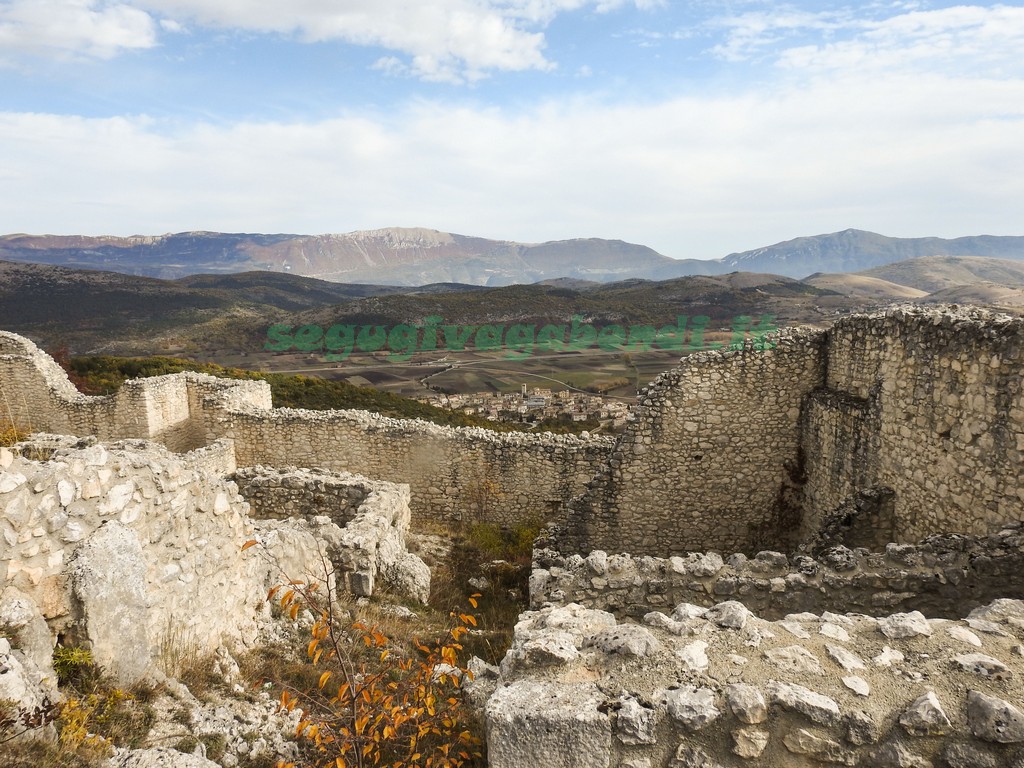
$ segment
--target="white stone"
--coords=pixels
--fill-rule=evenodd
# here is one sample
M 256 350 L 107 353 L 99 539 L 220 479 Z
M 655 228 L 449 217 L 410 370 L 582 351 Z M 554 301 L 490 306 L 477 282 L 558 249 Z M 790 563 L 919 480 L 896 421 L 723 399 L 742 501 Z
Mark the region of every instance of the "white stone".
M 912 702 L 899 718 L 899 723 L 909 734 L 917 736 L 939 736 L 948 733 L 951 726 L 950 720 L 944 711 L 934 691 L 929 691 Z
M 792 673 L 822 675 L 823 671 L 819 661 L 813 654 L 804 647 L 797 645 L 771 649 L 764 653 L 769 662 L 780 668 Z
M 703 641 L 698 640 L 689 644 L 682 648 L 676 651 L 676 654 L 690 671 L 701 671 L 705 669 L 709 666 L 709 660 L 706 654 L 708 643 Z
M 870 686 L 868 682 L 862 678 L 857 676 L 846 676 L 841 679 L 845 686 L 860 696 L 867 697 L 870 693 Z
M 850 638 L 846 630 L 841 626 L 835 623 L 825 622 L 820 629 L 820 634 L 827 637 L 844 642 L 848 642 Z
M 904 661 L 904 654 L 887 646 L 884 646 L 882 652 L 871 660 L 875 665 L 882 667 L 888 667 L 895 663 L 899 663 Z
M 979 676 L 999 680 L 1008 680 L 1013 677 L 1012 673 L 1006 665 L 993 657 L 978 653 L 971 653 L 954 657 L 953 662 L 963 670 Z
M 0 475 L 0 493 L 8 493 L 18 488 L 27 481 L 25 475 L 15 472 L 5 472 Z
M 767 706 L 763 695 L 755 686 L 745 683 L 737 683 L 727 686 L 725 693 L 727 703 L 734 716 L 742 722 L 749 724 L 758 724 L 764 722 L 768 716 Z
M 773 680 L 769 682 L 767 690 L 769 701 L 802 714 L 821 725 L 832 725 L 839 719 L 840 711 L 837 703 L 830 698 L 802 686 Z
M 861 658 L 844 647 L 827 643 L 825 647 L 829 656 L 846 671 L 852 671 L 866 669 L 866 665 Z
M 744 759 L 752 759 L 760 757 L 768 744 L 769 732 L 753 727 L 745 727 L 733 731 L 732 735 L 734 742 L 733 753 Z
M 932 629 L 927 619 L 918 610 L 907 613 L 897 613 L 879 620 L 879 629 L 887 637 L 891 639 L 903 639 L 918 636 L 928 636 L 932 635 Z
M 486 712 L 489 768 L 519 768 L 530 765 L 552 768 L 610 768 L 612 732 L 610 717 L 602 711 L 605 698 L 594 684 L 570 684 L 554 685 L 532 681 L 518 681 L 505 686 L 499 686 L 487 703 Z
M 976 647 L 982 647 L 982 643 L 979 637 L 973 631 L 961 626 L 955 625 L 946 629 L 949 635 L 956 639 Z
M 663 696 L 669 715 L 688 729 L 695 731 L 702 729 L 714 721 L 722 714 L 716 705 L 716 696 L 714 691 L 708 688 L 689 686 L 685 686 L 679 689 L 664 691 Z

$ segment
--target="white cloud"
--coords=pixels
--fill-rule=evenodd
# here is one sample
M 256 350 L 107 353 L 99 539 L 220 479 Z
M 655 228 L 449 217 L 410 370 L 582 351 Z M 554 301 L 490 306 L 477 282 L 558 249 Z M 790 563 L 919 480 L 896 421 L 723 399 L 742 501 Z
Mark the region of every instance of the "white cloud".
M 386 116 L 343 116 L 319 122 L 174 125 L 139 118 L 99 120 L 28 114 L 0 114 L 0 205 L 10 230 L 125 234 L 188 230 L 327 232 L 395 225 L 429 226 L 469 234 L 534 241 L 577 236 L 615 237 L 645 243 L 670 255 L 710 257 L 799 235 L 858 227 L 895 235 L 1019 234 L 1019 201 L 1024 198 L 1024 81 L 896 74 L 885 78 L 847 73 L 766 93 L 673 99 L 659 103 L 611 106 L 586 100 L 545 104 L 517 114 L 481 107 L 418 103 Z
M 9 0 L 0 5 L 0 56 L 8 58 L 16 54 L 71 56 L 81 54 L 102 58 L 110 58 L 126 50 L 153 47 L 156 43 L 156 28 L 152 18 L 145 12 L 127 3 L 109 2 L 105 0 Z
M 405 72 L 425 79 L 457 82 L 478 80 L 493 71 L 548 70 L 555 65 L 545 57 L 545 28 L 559 14 L 586 9 L 604 13 L 629 4 L 645 10 L 659 7 L 663 0 L 434 0 L 430 3 L 415 0 L 171 0 L 8 0 L 0 4 L 0 49 L 8 53 L 75 54 L 109 58 L 126 49 L 156 46 L 158 30 L 175 34 L 193 26 L 289 35 L 303 42 L 340 41 L 357 45 L 382 47 L 407 57 Z
M 544 29 L 558 14 L 588 8 L 603 12 L 628 4 L 644 8 L 657 7 L 657 0 L 435 0 L 429 3 L 415 0 L 221 0 L 134 0 L 138 6 L 184 23 L 268 33 L 293 34 L 308 42 L 335 40 L 361 45 L 376 45 L 408 56 L 408 73 L 430 80 L 456 81 L 477 80 L 496 70 L 514 71 L 551 69 L 554 65 L 544 55 Z
M 930 10 L 905 9 L 892 15 L 874 18 L 869 15 L 873 8 L 856 15 L 847 8 L 837 11 L 807 12 L 781 6 L 769 11 L 758 11 L 713 20 L 709 26 L 727 29 L 726 39 L 711 50 L 730 62 L 762 58 L 774 59 L 781 67 L 798 70 L 890 71 L 894 68 L 914 67 L 922 70 L 956 72 L 992 71 L 998 74 L 1021 71 L 1021 49 L 1024 44 L 1024 7 L 996 5 L 991 7 L 961 6 Z M 805 43 L 801 38 L 817 38 Z

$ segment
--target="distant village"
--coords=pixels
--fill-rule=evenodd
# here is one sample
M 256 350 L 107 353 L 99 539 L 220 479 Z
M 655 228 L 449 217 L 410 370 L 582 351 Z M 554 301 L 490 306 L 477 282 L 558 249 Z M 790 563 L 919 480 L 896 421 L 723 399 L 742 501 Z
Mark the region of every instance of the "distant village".
M 469 415 L 477 415 L 493 421 L 520 422 L 536 422 L 554 420 L 578 422 L 599 422 L 603 429 L 613 431 L 624 427 L 631 401 L 569 390 L 554 391 L 546 388 L 535 388 L 528 390 L 525 384 L 519 393 L 484 392 L 461 394 L 447 394 L 439 393 L 417 398 L 421 402 L 452 410 L 460 410 Z

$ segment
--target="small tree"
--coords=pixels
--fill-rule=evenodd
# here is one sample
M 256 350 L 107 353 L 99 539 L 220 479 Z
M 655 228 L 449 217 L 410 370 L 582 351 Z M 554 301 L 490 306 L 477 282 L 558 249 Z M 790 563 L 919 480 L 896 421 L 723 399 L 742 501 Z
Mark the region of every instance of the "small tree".
M 333 609 L 330 591 L 313 582 L 295 581 L 273 588 L 267 596 L 294 618 L 305 608 L 318 617 L 311 626 L 307 654 L 312 665 L 323 669 L 316 690 L 283 690 L 280 699 L 281 709 L 302 711 L 296 734 L 314 756 L 313 764 L 321 768 L 366 768 L 373 765 L 395 768 L 457 768 L 470 765 L 482 756 L 482 742 L 466 727 L 470 716 L 463 702 L 461 687 L 473 675 L 459 663 L 460 639 L 478 622 L 472 614 L 452 612 L 445 636 L 431 643 L 414 642 L 418 659 L 396 651 L 387 637 L 378 629 L 355 622 L 348 631 L 339 625 Z M 295 763 L 281 762 L 278 768 L 295 768 Z M 468 599 L 472 607 L 477 608 L 476 595 Z

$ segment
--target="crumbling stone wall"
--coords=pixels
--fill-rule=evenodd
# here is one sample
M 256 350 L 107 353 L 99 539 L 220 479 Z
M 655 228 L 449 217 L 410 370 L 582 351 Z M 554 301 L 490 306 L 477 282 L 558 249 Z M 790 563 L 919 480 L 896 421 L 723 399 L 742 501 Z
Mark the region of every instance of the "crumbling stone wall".
M 37 452 L 31 443 L 0 451 L 0 589 L 5 601 L 17 599 L 34 608 L 49 625 L 52 640 L 62 635 L 69 643 L 91 645 L 98 662 L 116 676 L 132 681 L 148 672 L 161 647 L 198 647 L 212 652 L 221 642 L 239 642 L 250 632 L 263 605 L 263 577 L 254 552 L 243 553 L 242 544 L 254 534 L 246 506 L 233 485 L 203 470 L 212 453 L 176 455 L 157 445 L 133 441 L 104 445 L 93 440 L 65 439 L 62 447 L 52 438 Z
M 159 654 L 196 648 L 211 652 L 224 643 L 245 645 L 254 635 L 258 620 L 268 609 L 265 599 L 268 587 L 294 579 L 310 579 L 366 597 L 383 588 L 426 602 L 430 587 L 430 569 L 404 546 L 410 519 L 408 487 L 349 475 L 255 468 L 242 472 L 243 487 L 265 513 L 274 505 L 274 484 L 288 498 L 302 500 L 303 519 L 252 516 L 250 506 L 225 474 L 234 468 L 229 440 L 186 454 L 174 454 L 158 444 L 135 440 L 103 445 L 94 439 L 47 435 L 0 451 L 0 618 L 24 614 L 37 617 L 33 646 L 44 667 L 55 641 L 91 647 L 98 662 L 118 678 L 131 682 L 158 669 Z M 329 505 L 317 511 L 315 493 L 322 488 L 332 488 L 351 505 L 336 515 Z
M 841 318 L 829 331 L 827 380 L 823 389 L 812 396 L 803 440 L 807 471 L 804 533 L 809 535 L 819 527 L 827 515 L 864 490 L 883 487 L 893 492 L 892 541 L 913 542 L 938 531 L 982 535 L 1010 521 L 1024 519 L 1024 321 L 974 310 L 938 312 L 907 308 L 879 314 Z
M 500 434 L 478 429 L 454 429 L 353 411 L 317 412 L 272 408 L 266 383 L 226 381 L 193 373 L 128 382 L 116 396 L 90 399 L 77 393 L 54 362 L 22 337 L 0 332 L 0 385 L 16 421 L 23 427 L 54 432 L 157 439 L 177 451 L 231 438 L 240 465 L 317 466 L 410 485 L 414 518 L 512 523 L 535 516 L 560 522 L 562 551 L 610 550 L 661 556 L 706 548 L 751 553 L 766 548 L 790 551 L 834 522 L 838 512 L 865 536 L 876 522 L 897 542 L 912 542 L 937 531 L 981 535 L 1024 516 L 1024 386 L 1021 377 L 1024 322 L 975 310 L 900 309 L 840 319 L 831 330 L 785 331 L 771 350 L 748 342 L 744 349 L 692 354 L 645 389 L 620 440 L 546 435 Z M 858 499 L 885 490 L 892 504 L 874 510 L 872 523 L 857 523 Z
M 644 616 L 643 623 L 619 622 L 613 614 L 572 604 L 545 607 L 522 616 L 486 707 L 489 764 L 494 768 L 613 768 L 733 768 L 746 765 L 802 768 L 821 765 L 939 768 L 993 768 L 1016 765 L 1024 756 L 1024 723 L 1020 679 L 1024 672 L 1024 602 L 999 599 L 962 620 L 928 619 L 916 611 L 878 618 L 856 615 L 797 613 L 775 622 L 759 618 L 737 601 L 725 601 L 705 609 L 685 602 Z
M 617 442 L 608 461 L 580 497 L 573 501 L 560 533 L 559 546 L 563 551 L 588 552 L 595 549 L 657 555 L 710 548 L 728 551 L 752 551 L 764 546 L 785 547 L 787 534 L 799 528 L 801 491 L 805 473 L 801 451 L 801 406 L 806 395 L 822 385 L 825 376 L 824 331 L 797 331 L 784 334 L 773 349 L 761 349 L 750 343 L 742 350 L 698 353 L 684 358 L 680 367 L 662 374 L 641 394 L 626 431 Z
M 738 553 L 724 558 L 716 552 L 695 553 L 663 559 L 593 551 L 586 559 L 579 555 L 564 556 L 550 549 L 535 550 L 530 586 L 530 605 L 575 603 L 639 620 L 651 610 L 665 610 L 683 601 L 707 607 L 723 600 L 738 600 L 760 616 L 774 620 L 792 612 L 856 611 L 870 615 L 917 610 L 930 617 L 957 618 L 1000 597 L 1024 598 L 1024 524 L 1015 523 L 994 534 L 980 538 L 955 535 L 931 536 L 916 546 L 891 543 L 875 552 L 838 546 L 827 548 L 815 557 L 764 551 L 751 558 Z
M 790 551 L 840 521 L 849 526 L 849 541 L 874 546 L 890 540 L 908 544 L 940 531 L 982 535 L 1024 517 L 1024 321 L 977 310 L 937 310 L 912 307 L 840 319 L 828 332 L 794 332 L 781 338 L 776 348 L 703 353 L 685 358 L 680 367 L 661 375 L 641 396 L 632 423 L 585 492 L 571 503 L 559 535 L 558 549 L 586 554 L 595 549 L 659 556 L 710 549 L 751 553 L 766 548 Z M 885 502 L 872 507 L 870 497 Z
M 232 381 L 194 373 L 184 373 L 127 381 L 116 394 L 108 396 L 89 396 L 79 393 L 60 366 L 28 339 L 12 333 L 0 331 L 0 420 L 11 420 L 22 430 L 66 435 L 93 436 L 106 441 L 134 438 L 156 440 L 173 451 L 184 452 L 214 442 L 219 436 L 209 440 L 201 421 L 194 418 L 201 408 L 201 401 L 217 392 L 227 405 L 244 402 L 267 408 L 271 405 L 270 392 L 264 382 Z
M 239 494 L 250 504 L 250 515 L 256 522 L 258 536 L 267 548 L 280 550 L 276 560 L 287 578 L 319 577 L 333 568 L 333 578 L 338 585 L 355 595 L 368 596 L 375 594 L 381 586 L 425 603 L 429 596 L 431 578 L 429 568 L 405 547 L 411 519 L 409 486 L 373 480 L 357 475 L 293 467 L 275 468 L 258 466 L 240 469 L 232 477 L 239 487 Z
M 509 434 L 480 429 L 453 429 L 415 420 L 392 419 L 360 411 L 314 411 L 272 408 L 269 386 L 264 382 L 226 380 L 199 374 L 185 373 L 126 382 L 116 395 L 90 398 L 77 392 L 58 365 L 30 341 L 13 333 L 0 333 L 0 420 L 10 413 L 21 429 L 65 434 L 94 435 L 103 440 L 142 438 L 157 440 L 174 451 L 187 451 L 227 437 L 234 440 L 238 465 L 304 466 L 351 472 L 411 486 L 413 515 L 424 519 L 453 521 L 472 520 L 511 524 L 535 517 L 557 517 L 566 502 L 579 493 L 611 449 L 612 440 L 605 437 L 584 438 L 546 434 Z
M 318 468 L 306 469 L 295 467 L 269 467 L 258 466 L 241 468 L 230 477 L 238 485 L 240 495 L 249 503 L 251 516 L 258 519 L 286 519 L 290 517 L 304 518 L 319 515 L 327 516 L 336 524 L 343 527 L 355 517 L 366 498 L 385 485 L 348 473 L 333 473 Z
M 310 411 L 294 409 L 228 408 L 211 398 L 206 409 L 207 434 L 233 438 L 239 465 L 314 466 L 336 471 L 346 471 L 411 486 L 413 518 L 454 521 L 467 520 L 512 524 L 534 517 L 557 517 L 563 504 L 580 491 L 609 451 L 612 440 L 548 434 L 497 433 L 485 429 L 444 427 L 417 420 L 394 419 L 361 411 Z

